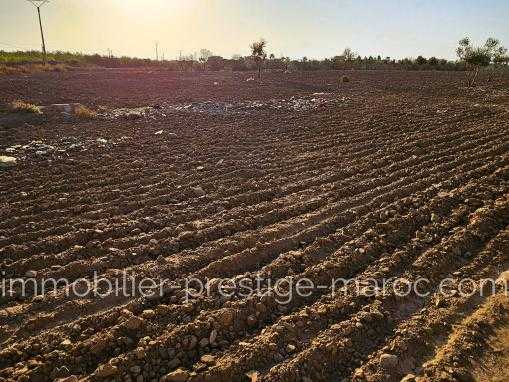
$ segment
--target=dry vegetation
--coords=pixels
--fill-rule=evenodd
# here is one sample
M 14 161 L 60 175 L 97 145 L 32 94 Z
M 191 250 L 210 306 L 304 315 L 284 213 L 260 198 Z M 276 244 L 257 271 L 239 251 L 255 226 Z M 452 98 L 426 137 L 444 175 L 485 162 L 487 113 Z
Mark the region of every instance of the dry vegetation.
M 26 63 L 28 64 L 22 64 L 10 65 L 0 64 L 0 75 L 11 75 L 32 74 L 40 72 L 63 72 L 69 70 L 71 66 L 61 63 L 43 65 L 45 64 Z
M 74 110 L 74 115 L 79 118 L 88 119 L 92 119 L 97 117 L 97 112 L 94 111 L 87 107 L 83 105 L 78 105 Z
M 9 111 L 17 113 L 25 113 L 42 114 L 41 109 L 39 106 L 20 100 L 15 100 L 10 103 L 9 107 Z

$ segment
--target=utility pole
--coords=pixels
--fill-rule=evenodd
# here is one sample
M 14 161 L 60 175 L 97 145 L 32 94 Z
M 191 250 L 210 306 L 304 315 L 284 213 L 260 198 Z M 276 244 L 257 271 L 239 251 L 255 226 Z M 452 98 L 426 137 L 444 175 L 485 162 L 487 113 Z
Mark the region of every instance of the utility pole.
M 45 42 L 42 24 L 41 18 L 40 7 L 50 1 L 48 0 L 28 0 L 29 2 L 37 8 L 38 17 L 40 29 L 42 44 L 43 59 L 43 63 L 46 64 L 47 60 L 47 56 Z
M 156 40 L 155 45 L 156 57 L 156 61 L 157 61 L 159 60 L 158 55 L 158 44 L 159 44 Z

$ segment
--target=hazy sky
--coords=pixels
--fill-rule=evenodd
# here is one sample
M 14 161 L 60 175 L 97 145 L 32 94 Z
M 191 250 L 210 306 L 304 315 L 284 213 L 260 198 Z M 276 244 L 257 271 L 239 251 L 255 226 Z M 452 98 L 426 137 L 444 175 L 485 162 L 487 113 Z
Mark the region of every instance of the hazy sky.
M 504 45 L 509 47 L 509 0 L 257 0 L 52 0 L 41 9 L 48 50 L 62 50 L 105 53 L 110 47 L 114 54 L 153 58 L 155 41 L 159 41 L 160 48 L 167 58 L 175 58 L 180 50 L 185 54 L 196 52 L 201 48 L 207 48 L 227 58 L 234 54 L 248 55 L 248 43 L 263 36 L 268 42 L 268 51 L 277 55 L 283 54 L 296 58 L 306 56 L 312 58 L 332 57 L 348 46 L 361 55 L 382 55 L 396 58 L 413 57 L 419 55 L 455 58 L 454 51 L 458 40 L 467 34 L 478 43 L 491 36 L 501 39 Z M 0 49 L 40 49 L 40 38 L 35 8 L 25 0 L 0 0 Z

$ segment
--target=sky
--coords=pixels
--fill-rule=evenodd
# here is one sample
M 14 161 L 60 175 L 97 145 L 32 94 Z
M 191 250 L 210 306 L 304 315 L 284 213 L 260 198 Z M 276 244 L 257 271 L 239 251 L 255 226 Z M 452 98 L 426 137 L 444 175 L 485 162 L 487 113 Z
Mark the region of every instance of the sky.
M 176 58 L 180 53 L 189 54 L 204 48 L 229 59 L 233 54 L 249 55 L 249 43 L 263 37 L 268 41 L 268 52 L 280 56 L 319 58 L 330 57 L 340 54 L 346 46 L 363 56 L 378 55 L 398 58 L 424 56 L 454 59 L 458 40 L 468 35 L 476 43 L 482 43 L 488 37 L 497 37 L 509 48 L 509 0 L 261 0 L 51 0 L 41 8 L 47 49 L 77 52 L 106 54 L 109 48 L 117 55 L 155 58 L 155 42 L 159 43 L 160 57 L 163 53 L 166 59 Z M 36 9 L 26 0 L 0 0 L 0 49 L 7 50 L 41 49 L 40 35 Z

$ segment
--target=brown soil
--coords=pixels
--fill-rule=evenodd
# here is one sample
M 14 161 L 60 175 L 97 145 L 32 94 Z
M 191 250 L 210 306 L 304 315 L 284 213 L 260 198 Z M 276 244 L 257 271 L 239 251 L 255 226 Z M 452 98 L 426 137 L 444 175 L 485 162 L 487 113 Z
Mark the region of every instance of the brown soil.
M 154 298 L 74 296 L 58 286 L 53 293 L 38 297 L 29 287 L 24 298 L 16 288 L 0 299 L 0 381 L 88 380 L 93 381 L 365 381 L 503 379 L 498 369 L 508 350 L 500 344 L 507 338 L 507 299 L 499 288 L 494 297 L 438 296 L 438 282 L 452 276 L 453 291 L 462 277 L 477 280 L 497 276 L 509 266 L 509 77 L 471 88 L 464 87 L 464 73 L 428 72 L 348 72 L 349 82 L 341 84 L 339 72 L 267 73 L 262 84 L 247 80 L 253 73 L 188 74 L 140 70 L 89 70 L 0 77 L 0 101 L 6 105 L 16 99 L 44 106 L 57 103 L 79 103 L 98 111 L 124 107 L 155 106 L 156 113 L 129 118 L 76 118 L 58 114 L 29 116 L 0 113 L 0 154 L 17 157 L 16 166 L 0 169 L 0 266 L 3 281 L 14 278 L 63 278 L 73 281 L 96 274 L 114 281 L 122 271 L 138 277 L 159 277 L 173 280 L 227 278 L 297 280 L 304 277 L 319 285 L 330 285 L 332 279 L 428 278 L 427 296 L 366 295 L 322 289 L 282 304 L 269 295 L 220 297 L 217 293 L 185 301 L 179 287 Z M 261 107 L 229 109 L 221 105 L 259 100 Z M 199 112 L 166 106 L 199 104 Z M 341 101 L 324 103 L 311 100 L 314 96 Z M 291 108 L 301 99 L 306 99 L 305 107 Z

